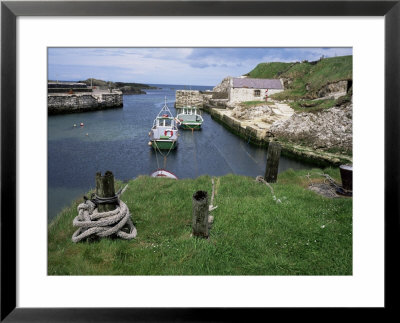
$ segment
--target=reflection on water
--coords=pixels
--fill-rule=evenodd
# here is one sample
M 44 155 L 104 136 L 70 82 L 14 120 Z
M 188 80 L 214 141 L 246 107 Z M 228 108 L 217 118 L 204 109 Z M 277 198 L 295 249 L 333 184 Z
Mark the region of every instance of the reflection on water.
M 148 95 L 138 95 L 124 96 L 124 107 L 120 109 L 52 116 L 48 117 L 48 219 L 51 220 L 62 208 L 70 205 L 71 201 L 84 195 L 87 191 L 95 186 L 95 172 L 111 170 L 117 179 L 128 180 L 142 174 L 150 174 L 156 169 L 164 166 L 164 158 L 152 150 L 147 144 L 149 140 L 148 133 L 155 117 L 163 105 L 165 95 L 170 109 L 174 114 L 175 91 L 169 84 L 162 89 L 148 91 Z M 266 162 L 266 149 L 252 146 L 245 141 L 232 134 L 222 126 L 211 119 L 210 115 L 203 113 L 204 122 L 202 131 L 180 131 L 178 148 L 169 154 L 166 161 L 166 168 L 181 178 L 193 178 L 204 174 L 219 176 L 231 173 L 255 177 L 264 174 Z M 279 172 L 289 169 L 310 168 L 310 165 L 283 157 L 280 159 Z M 84 127 L 78 126 L 83 121 Z M 177 89 L 184 87 L 172 86 Z

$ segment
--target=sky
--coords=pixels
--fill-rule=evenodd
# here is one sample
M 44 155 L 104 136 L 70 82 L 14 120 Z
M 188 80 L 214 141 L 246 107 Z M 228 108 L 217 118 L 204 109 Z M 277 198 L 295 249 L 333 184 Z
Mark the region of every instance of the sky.
M 352 55 L 352 48 L 348 47 L 324 48 L 242 48 L 208 48 L 201 47 L 197 48 L 48 48 L 48 80 L 76 81 L 94 78 L 108 81 L 133 82 L 137 83 L 154 84 L 199 85 L 214 86 L 220 83 L 227 76 L 240 76 L 249 72 L 261 62 L 292 62 L 306 60 L 311 61 L 318 60 L 321 56 L 328 57 Z

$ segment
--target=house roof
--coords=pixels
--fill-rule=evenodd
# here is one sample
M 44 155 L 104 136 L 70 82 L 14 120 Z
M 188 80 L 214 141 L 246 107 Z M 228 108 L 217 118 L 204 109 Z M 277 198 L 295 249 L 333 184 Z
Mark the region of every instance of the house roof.
M 233 78 L 233 87 L 236 88 L 245 88 L 266 89 L 283 89 L 283 87 L 279 79 L 266 79 L 244 78 Z

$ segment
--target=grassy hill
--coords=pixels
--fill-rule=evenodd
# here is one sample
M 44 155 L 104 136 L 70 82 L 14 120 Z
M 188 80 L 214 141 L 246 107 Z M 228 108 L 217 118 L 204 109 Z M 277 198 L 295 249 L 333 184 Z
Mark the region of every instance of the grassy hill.
M 285 71 L 291 67 L 295 63 L 270 62 L 272 63 L 261 63 L 256 66 L 252 71 L 247 74 L 249 77 L 256 78 L 277 78 Z
M 276 198 L 265 184 L 256 182 L 254 178 L 229 174 L 215 179 L 215 194 L 214 205 L 219 207 L 212 212 L 214 220 L 208 241 L 191 237 L 192 207 L 192 194 L 198 190 L 206 190 L 211 197 L 212 185 L 210 176 L 203 176 L 193 179 L 174 180 L 141 176 L 131 182 L 121 198 L 128 206 L 138 233 L 134 240 L 126 240 L 105 238 L 98 240 L 72 243 L 71 236 L 76 229 L 71 224 L 77 213 L 77 205 L 83 200 L 75 202 L 61 213 L 48 227 L 48 275 L 352 275 L 352 198 L 325 198 L 308 189 L 309 182 L 308 173 L 314 183 L 323 182 L 324 178 L 319 175 L 321 169 L 298 171 L 289 170 L 279 175 L 277 183 L 272 184 Z M 323 171 L 340 183 L 339 169 L 328 168 Z M 117 188 L 126 185 L 118 182 Z
M 325 58 L 318 61 L 312 62 L 307 61 L 290 63 L 273 62 L 269 63 L 260 63 L 251 71 L 246 75 L 253 78 L 279 78 L 284 80 L 285 84 L 285 91 L 274 95 L 272 97 L 279 100 L 289 99 L 290 100 L 309 99 L 314 99 L 318 98 L 318 91 L 324 86 L 328 84 L 344 80 L 352 80 L 352 56 L 343 56 L 339 57 Z

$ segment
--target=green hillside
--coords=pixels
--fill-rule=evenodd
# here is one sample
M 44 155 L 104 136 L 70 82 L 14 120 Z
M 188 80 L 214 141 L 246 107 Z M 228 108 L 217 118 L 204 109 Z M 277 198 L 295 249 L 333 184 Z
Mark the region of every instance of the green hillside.
M 258 64 L 254 69 L 246 75 L 254 78 L 279 78 L 285 80 L 285 91 L 274 95 L 274 99 L 289 99 L 293 100 L 304 99 L 313 99 L 318 98 L 317 92 L 325 85 L 343 80 L 352 80 L 352 56 L 343 56 L 339 57 L 325 58 L 314 62 L 302 61 L 304 62 L 283 63 L 279 62 L 263 63 Z
M 270 62 L 272 63 L 261 63 L 256 66 L 257 67 L 247 74 L 249 77 L 256 78 L 276 78 L 282 73 L 292 66 L 295 63 L 293 63 L 292 63 Z

